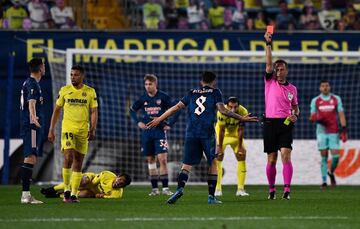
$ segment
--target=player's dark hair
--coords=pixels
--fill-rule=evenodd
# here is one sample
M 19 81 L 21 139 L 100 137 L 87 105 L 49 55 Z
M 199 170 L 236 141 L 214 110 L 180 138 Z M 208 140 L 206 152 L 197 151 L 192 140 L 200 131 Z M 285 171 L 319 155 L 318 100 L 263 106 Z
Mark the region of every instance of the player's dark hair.
M 128 186 L 128 184 L 129 186 L 132 180 L 129 174 L 123 173 L 122 172 L 119 176 L 119 177 L 124 176 L 126 180 L 126 182 L 124 187 Z
M 201 79 L 202 81 L 207 84 L 211 83 L 216 80 L 216 74 L 212 72 L 208 71 L 204 71 L 201 77 Z
M 157 83 L 158 79 L 157 79 L 156 75 L 152 74 L 146 74 L 144 77 L 144 82 L 148 80 L 148 81 Z
M 284 64 L 287 70 L 288 68 L 288 64 L 285 60 L 281 59 L 279 59 L 274 62 L 274 66 L 276 66 L 278 64 Z
M 325 79 L 322 79 L 320 82 L 320 86 L 322 83 L 326 83 L 330 84 L 329 80 Z
M 238 103 L 239 105 L 239 101 L 237 97 L 233 96 L 231 97 L 229 97 L 226 102 L 226 104 L 229 104 L 230 102 L 233 103 Z
M 43 62 L 41 58 L 34 58 L 30 60 L 28 64 L 30 72 L 33 73 L 39 72 L 41 67 L 43 64 Z
M 73 65 L 75 66 L 72 66 L 71 70 L 76 70 L 80 72 L 82 74 L 86 73 L 85 72 L 84 68 L 82 66 L 78 65 Z

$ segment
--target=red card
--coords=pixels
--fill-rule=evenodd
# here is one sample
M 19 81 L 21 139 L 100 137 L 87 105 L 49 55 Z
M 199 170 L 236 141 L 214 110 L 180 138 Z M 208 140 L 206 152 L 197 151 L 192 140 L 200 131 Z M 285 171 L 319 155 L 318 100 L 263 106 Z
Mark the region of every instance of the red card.
M 268 25 L 267 28 L 267 33 L 270 33 L 272 35 L 274 32 L 274 26 L 270 25 Z

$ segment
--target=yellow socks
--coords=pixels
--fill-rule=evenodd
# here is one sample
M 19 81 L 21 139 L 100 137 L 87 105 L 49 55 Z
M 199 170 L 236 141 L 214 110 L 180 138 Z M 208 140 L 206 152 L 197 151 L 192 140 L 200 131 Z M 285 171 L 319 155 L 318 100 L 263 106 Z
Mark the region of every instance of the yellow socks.
M 246 176 L 246 162 L 244 161 L 238 161 L 237 172 L 238 189 L 238 190 L 243 189 L 244 189 L 244 185 Z
M 218 161 L 218 159 L 216 162 L 217 166 L 217 170 L 218 174 L 217 179 L 216 190 L 217 190 L 221 191 L 222 189 L 222 185 L 221 185 L 223 172 L 222 171 L 222 161 Z
M 71 168 L 62 168 L 62 174 L 64 186 L 64 191 L 70 190 L 70 183 L 72 172 Z
M 77 196 L 79 186 L 80 186 L 81 179 L 82 177 L 82 173 L 80 172 L 72 172 L 71 187 L 71 195 L 73 195 Z

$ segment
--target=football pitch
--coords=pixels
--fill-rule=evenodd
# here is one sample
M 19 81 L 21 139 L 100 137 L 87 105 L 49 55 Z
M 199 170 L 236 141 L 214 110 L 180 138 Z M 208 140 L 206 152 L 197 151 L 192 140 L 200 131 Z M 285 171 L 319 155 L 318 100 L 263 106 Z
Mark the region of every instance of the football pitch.
M 235 186 L 223 186 L 222 205 L 207 205 L 207 186 L 187 186 L 183 197 L 174 205 L 166 204 L 167 196 L 148 197 L 148 193 L 151 189 L 147 186 L 138 186 L 132 185 L 125 190 L 124 196 L 121 200 L 97 199 L 83 199 L 77 204 L 63 204 L 60 199 L 45 199 L 39 192 L 39 187 L 33 186 L 31 191 L 38 199 L 43 200 L 46 204 L 36 205 L 20 205 L 20 186 L 0 186 L 0 228 L 48 228 L 52 229 L 59 228 L 95 228 L 99 229 L 114 228 L 169 228 L 217 228 L 221 229 L 230 228 L 330 228 L 360 228 L 360 186 L 340 186 L 334 189 L 330 188 L 321 192 L 318 186 L 292 186 L 291 201 L 281 199 L 282 189 L 278 188 L 277 200 L 267 200 L 267 188 L 263 186 L 247 186 L 250 197 L 235 197 Z

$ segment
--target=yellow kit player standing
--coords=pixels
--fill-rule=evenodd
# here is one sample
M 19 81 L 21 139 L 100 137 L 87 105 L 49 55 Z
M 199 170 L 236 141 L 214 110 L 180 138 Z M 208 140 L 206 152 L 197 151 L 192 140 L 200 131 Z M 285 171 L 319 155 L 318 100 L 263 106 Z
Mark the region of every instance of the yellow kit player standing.
M 62 171 L 63 180 L 65 187 L 64 197 L 63 202 L 68 203 L 74 203 L 79 202 L 77 196 L 78 190 L 82 176 L 81 170 L 84 157 L 87 152 L 88 146 L 88 140 L 94 140 L 98 116 L 97 106 L 98 107 L 97 99 L 95 90 L 83 83 L 84 77 L 84 69 L 80 66 L 73 66 L 71 70 L 71 85 L 67 85 L 61 88 L 59 94 L 51 119 L 51 123 L 48 136 L 49 141 L 53 142 L 55 138 L 55 127 L 62 108 L 64 109 L 61 134 L 61 146 L 64 157 L 64 163 Z M 91 124 L 89 129 L 89 112 L 91 117 Z M 70 188 L 70 179 L 71 181 L 71 191 Z
M 245 192 L 244 187 L 245 180 L 246 174 L 246 151 L 243 140 L 244 134 L 244 123 L 238 120 L 224 115 L 217 111 L 216 135 L 217 141 L 217 169 L 218 173 L 216 189 L 215 196 L 222 196 L 222 189 L 221 185 L 223 172 L 222 169 L 222 163 L 224 156 L 224 152 L 227 145 L 230 145 L 235 154 L 237 161 L 237 189 L 236 196 L 248 196 L 249 194 Z M 229 97 L 225 107 L 233 112 L 243 116 L 249 115 L 246 108 L 240 105 L 238 99 L 235 97 Z

